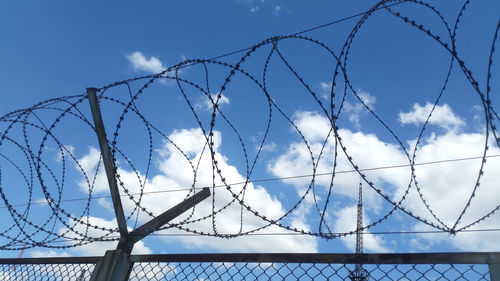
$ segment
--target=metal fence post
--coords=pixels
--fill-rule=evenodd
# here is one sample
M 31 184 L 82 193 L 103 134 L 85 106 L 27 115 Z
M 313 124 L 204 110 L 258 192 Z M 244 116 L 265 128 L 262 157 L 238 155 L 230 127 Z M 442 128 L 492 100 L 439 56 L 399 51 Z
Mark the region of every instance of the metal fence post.
M 110 250 L 106 251 L 105 255 L 97 264 L 91 276 L 91 281 L 106 281 L 110 280 L 117 281 L 127 281 L 132 267 L 131 255 L 125 251 L 120 249 L 116 250 Z
M 118 188 L 116 177 L 116 169 L 112 155 L 108 143 L 97 96 L 97 88 L 87 88 L 87 93 L 91 109 L 97 136 L 99 143 L 112 200 L 120 234 L 120 242 L 125 242 L 128 236 L 128 232 L 126 222 Z M 127 280 L 131 268 L 130 257 L 131 251 L 115 250 L 111 251 L 107 251 L 104 257 L 98 263 L 91 276 L 91 280 L 95 281 L 116 280 Z
M 210 190 L 206 188 L 176 205 L 133 231 L 129 233 L 127 229 L 126 222 L 118 188 L 116 177 L 116 169 L 112 154 L 110 150 L 103 123 L 96 88 L 87 88 L 88 97 L 93 117 L 96 132 L 100 147 L 109 187 L 120 234 L 120 239 L 116 249 L 107 251 L 104 257 L 99 260 L 91 276 L 91 281 L 105 281 L 109 280 L 118 281 L 127 281 L 132 267 L 131 254 L 134 244 L 160 228 L 167 223 L 210 196 Z
M 496 262 L 498 263 L 492 263 L 488 264 L 490 275 L 490 280 L 495 281 L 500 281 L 500 263 Z

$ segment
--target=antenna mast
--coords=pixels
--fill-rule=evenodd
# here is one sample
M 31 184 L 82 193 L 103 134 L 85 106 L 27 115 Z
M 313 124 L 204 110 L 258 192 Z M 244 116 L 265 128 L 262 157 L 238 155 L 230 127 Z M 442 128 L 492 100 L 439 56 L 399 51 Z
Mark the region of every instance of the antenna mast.
M 359 189 L 357 209 L 357 217 L 356 240 L 356 247 L 355 254 L 363 254 L 363 236 L 362 232 L 363 228 L 363 212 L 362 189 L 362 184 L 360 181 L 359 185 Z M 364 281 L 368 280 L 368 272 L 364 269 L 362 264 L 356 264 L 354 271 L 351 272 L 349 277 L 351 281 Z
M 363 222 L 363 212 L 362 191 L 362 184 L 360 181 L 359 186 L 358 202 L 357 207 L 357 218 L 356 239 L 356 249 L 355 253 L 358 254 L 362 254 L 363 252 L 363 238 L 362 234 Z

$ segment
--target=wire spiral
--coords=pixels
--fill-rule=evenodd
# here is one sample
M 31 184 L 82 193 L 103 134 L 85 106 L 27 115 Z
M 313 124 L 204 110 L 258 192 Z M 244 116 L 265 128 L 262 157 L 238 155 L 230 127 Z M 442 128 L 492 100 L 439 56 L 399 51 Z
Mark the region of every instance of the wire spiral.
M 244 50 L 243 55 L 233 62 L 223 61 L 221 56 L 214 59 L 187 59 L 159 73 L 116 82 L 98 89 L 100 102 L 115 163 L 118 168 L 116 177 L 127 205 L 127 222 L 135 228 L 138 222 L 158 215 L 158 210 L 151 208 L 146 197 L 158 170 L 156 157 L 167 146 L 189 170 L 190 187 L 184 190 L 185 199 L 208 182 L 212 192 L 209 212 L 200 212 L 196 206 L 180 219 L 163 227 L 201 235 L 230 238 L 251 234 L 270 228 L 281 228 L 289 232 L 329 239 L 356 234 L 356 229 L 342 233 L 334 232 L 329 214 L 335 207 L 335 190 L 340 158 L 344 157 L 366 185 L 386 202 L 387 209 L 372 222 L 365 225 L 365 230 L 381 224 L 398 211 L 434 229 L 452 234 L 470 229 L 495 214 L 500 208 L 500 204 L 471 221 L 461 223 L 480 187 L 491 143 L 500 149 L 500 139 L 496 126 L 500 118 L 492 102 L 496 48 L 500 24 L 499 20 L 492 38 L 486 77 L 478 77 L 471 70 L 456 43 L 462 18 L 471 2 L 467 0 L 454 20 L 450 22 L 431 4 L 415 0 L 387 0 L 378 3 L 361 16 L 337 52 L 326 44 L 300 33 L 272 37 Z M 3 201 L 4 223 L 0 230 L 1 250 L 11 250 L 37 247 L 58 248 L 76 247 L 97 241 L 117 241 L 117 228 L 103 225 L 92 219 L 102 188 L 103 165 L 100 158 L 89 170 L 89 158 L 78 157 L 74 147 L 88 147 L 89 140 L 95 142 L 95 129 L 90 116 L 86 94 L 47 99 L 29 108 L 17 110 L 0 117 L 2 128 L 0 140 L 0 195 Z M 413 148 L 409 149 L 391 124 L 378 115 L 363 98 L 350 77 L 351 52 L 362 30 L 373 16 L 381 14 L 395 17 L 431 40 L 450 56 L 446 74 L 434 100 L 432 109 L 421 127 Z M 431 118 L 446 92 L 450 79 L 455 78 L 458 69 L 480 99 L 484 115 L 484 146 L 480 164 L 466 203 L 451 224 L 435 212 L 418 182 L 416 159 Z M 255 198 L 249 199 L 256 188 L 252 179 L 263 162 L 262 157 L 271 137 L 283 124 L 287 124 L 306 150 L 311 172 L 310 182 L 300 189 L 299 195 L 278 215 L 270 217 L 254 206 Z M 405 156 L 409 167 L 408 183 L 398 197 L 373 181 L 350 153 L 356 149 L 342 139 L 341 125 L 346 119 L 345 107 L 348 98 L 354 98 L 384 130 Z M 277 71 L 287 71 L 329 124 L 329 129 L 319 148 L 313 146 L 301 127 L 276 96 L 273 75 Z M 325 100 L 294 63 L 293 56 L 287 56 L 284 46 L 305 45 L 312 50 L 328 57 L 331 81 L 329 97 Z M 225 94 L 231 91 L 235 81 L 251 86 L 254 92 L 251 98 L 260 108 L 253 110 L 262 124 L 246 128 L 230 109 L 224 106 Z M 166 114 L 168 119 L 175 119 L 179 111 L 192 117 L 187 123 L 197 128 L 202 137 L 200 150 L 195 153 L 183 143 L 172 137 L 171 128 L 180 120 L 160 122 L 155 114 Z M 244 180 L 235 183 L 228 179 L 229 169 L 219 151 L 221 131 L 230 136 L 232 148 L 240 157 L 236 165 Z M 437 17 L 446 31 L 446 38 L 441 38 L 438 33 L 397 10 L 407 6 L 421 8 Z M 314 230 L 294 226 L 291 217 L 311 200 L 317 221 Z M 403 204 L 412 190 L 416 191 L 429 214 L 418 214 Z M 322 172 L 319 168 L 322 160 L 331 162 L 329 186 L 321 191 L 316 180 Z M 229 210 L 238 210 L 236 230 L 227 234 L 223 215 Z M 79 204 L 67 198 L 77 189 L 87 195 Z M 260 132 L 254 152 L 247 129 Z M 36 208 L 40 197 L 50 210 L 40 211 Z M 176 105 L 162 108 L 159 104 L 165 99 Z M 209 161 L 211 167 L 207 173 L 204 161 Z M 24 200 L 22 204 L 13 203 L 21 196 Z M 200 96 L 209 109 L 200 106 Z M 258 220 L 260 224 L 248 224 L 248 220 Z M 155 108 L 145 107 L 152 100 Z M 62 239 L 67 242 L 63 245 L 55 244 Z M 330 146 L 334 154 L 326 153 Z M 259 71 L 254 71 L 256 65 L 260 65 Z M 176 107 L 182 102 L 185 108 Z M 82 178 L 75 185 L 75 178 Z

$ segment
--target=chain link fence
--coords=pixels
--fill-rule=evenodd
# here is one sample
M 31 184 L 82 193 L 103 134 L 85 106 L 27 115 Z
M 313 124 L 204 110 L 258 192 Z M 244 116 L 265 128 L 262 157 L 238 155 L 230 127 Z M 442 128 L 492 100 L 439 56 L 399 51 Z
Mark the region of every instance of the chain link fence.
M 498 270 L 500 253 L 448 253 L 446 254 L 366 254 L 362 255 L 346 254 L 199 254 L 177 255 L 144 255 L 132 256 L 133 266 L 129 277 L 129 281 L 170 280 L 353 280 L 357 281 L 366 280 L 380 281 L 393 280 L 496 280 L 492 271 Z M 100 257 L 92 257 L 66 258 L 0 259 L 0 280 L 59 281 L 74 280 L 78 281 L 91 280 L 91 275 Z
M 368 265 L 363 267 L 366 274 L 360 275 L 354 275 L 354 265 L 342 264 L 315 264 L 261 263 L 138 263 L 133 266 L 130 281 L 169 280 L 378 280 L 486 280 L 490 281 L 488 267 L 484 265 L 435 265 L 431 264 L 423 265 L 418 264 L 404 265 Z
M 11 259 L 0 259 L 0 280 L 5 281 L 80 281 L 89 280 L 96 264 L 99 259 L 99 257 L 67 258 L 45 258 Z

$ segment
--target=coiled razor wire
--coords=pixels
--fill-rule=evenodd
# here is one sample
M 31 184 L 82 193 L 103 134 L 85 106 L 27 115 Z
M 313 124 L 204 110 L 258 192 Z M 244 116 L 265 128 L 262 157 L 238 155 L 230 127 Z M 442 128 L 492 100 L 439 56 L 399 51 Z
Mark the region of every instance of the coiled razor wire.
M 118 170 L 116 177 L 122 192 L 133 204 L 126 214 L 127 220 L 136 226 L 140 215 L 153 217 L 157 214 L 143 201 L 155 162 L 155 146 L 164 142 L 174 148 L 189 165 L 192 183 L 185 197 L 192 195 L 197 190 L 202 156 L 211 158 L 212 203 L 210 213 L 198 214 L 195 207 L 179 221 L 167 225 L 162 229 L 175 229 L 200 235 L 229 238 L 252 234 L 270 227 L 278 227 L 290 232 L 330 239 L 356 234 L 356 229 L 343 233 L 333 232 L 327 216 L 333 208 L 335 181 L 338 171 L 339 156 L 344 155 L 365 184 L 385 200 L 390 207 L 374 221 L 364 226 L 362 231 L 381 224 L 397 211 L 401 211 L 429 227 L 452 234 L 469 229 L 495 214 L 500 208 L 499 204 L 471 222 L 460 224 L 480 187 L 490 142 L 500 148 L 500 139 L 495 125 L 500 119 L 492 102 L 492 82 L 494 78 L 495 52 L 500 24 L 499 20 L 492 38 L 484 90 L 460 53 L 455 40 L 459 33 L 461 20 L 471 1 L 466 1 L 454 21 L 449 21 L 431 4 L 414 0 L 380 1 L 362 16 L 348 35 L 338 53 L 318 40 L 299 34 L 272 37 L 248 48 L 235 64 L 218 59 L 188 59 L 159 73 L 116 82 L 98 89 L 100 104 L 106 114 L 108 134 L 109 144 L 118 167 L 126 167 L 135 174 L 139 192 L 132 190 Z M 92 208 L 99 179 L 103 169 L 101 160 L 91 172 L 68 143 L 66 135 L 95 134 L 95 128 L 91 121 L 86 94 L 47 99 L 27 109 L 21 109 L 0 117 L 3 128 L 0 138 L 0 190 L 5 212 L 0 233 L 2 250 L 14 250 L 37 247 L 60 248 L 75 247 L 98 241 L 116 241 L 118 229 L 91 221 Z M 350 51 L 360 31 L 374 14 L 381 13 L 395 17 L 432 40 L 449 55 L 448 69 L 431 110 L 420 130 L 414 148 L 408 149 L 392 127 L 379 116 L 363 99 L 349 78 Z M 484 113 L 484 132 L 485 142 L 480 166 L 466 204 L 451 225 L 437 215 L 422 192 L 415 170 L 416 158 L 430 118 L 444 95 L 452 73 L 458 67 L 480 99 Z M 291 126 L 307 149 L 312 171 L 311 179 L 296 201 L 277 217 L 267 217 L 254 208 L 247 198 L 247 190 L 263 152 L 276 118 L 283 120 Z M 344 116 L 346 100 L 351 94 L 388 133 L 406 156 L 411 173 L 408 184 L 400 197 L 396 198 L 373 182 L 350 154 L 356 147 L 349 147 L 339 134 L 339 124 Z M 293 118 L 274 97 L 268 83 L 272 78 L 271 70 L 276 61 L 280 62 L 316 104 L 318 111 L 329 121 L 330 129 L 323 142 L 319 153 L 314 153 L 310 143 Z M 196 125 L 203 133 L 201 157 L 194 158 L 172 139 L 163 126 L 148 119 L 149 108 L 142 106 L 141 102 L 160 83 L 176 89 L 177 96 L 171 98 L 182 98 Z M 224 95 L 236 77 L 243 78 L 255 86 L 266 109 L 255 113 L 266 117 L 256 153 L 251 157 L 248 143 L 239 126 L 222 107 Z M 325 102 L 290 61 L 281 46 L 306 43 L 330 57 L 332 71 L 329 103 Z M 243 158 L 242 165 L 245 179 L 240 189 L 226 179 L 227 173 L 216 158 L 217 150 L 214 137 L 221 123 L 235 136 Z M 447 32 L 446 38 L 438 37 L 437 32 L 396 10 L 405 5 L 422 8 L 438 17 Z M 314 231 L 293 226 L 289 219 L 311 195 L 314 200 L 314 209 L 319 221 Z M 134 138 L 146 138 L 147 152 L 138 163 L 122 137 L 125 123 L 132 119 L 141 124 L 134 127 Z M 327 157 L 325 151 L 330 143 L 334 144 L 330 184 L 325 195 L 318 193 L 316 181 L 320 160 Z M 87 195 L 78 212 L 68 206 L 65 194 L 75 189 L 74 174 L 75 168 L 82 179 Z M 239 208 L 239 230 L 231 234 L 220 231 L 219 215 L 235 205 Z M 414 187 L 431 218 L 414 213 L 402 204 Z M 247 70 L 247 63 L 264 52 L 260 77 Z M 202 115 L 192 92 L 205 97 L 211 106 L 208 118 Z M 38 213 L 35 208 L 40 191 L 50 209 L 46 215 Z M 245 217 L 249 214 L 260 220 L 261 224 L 252 228 L 245 227 Z M 21 193 L 26 202 L 18 205 L 12 202 L 12 193 Z M 219 194 L 229 195 L 231 199 L 220 205 L 215 201 Z M 202 76 L 192 80 L 184 74 L 201 70 Z M 225 73 L 221 83 L 212 77 L 214 73 Z M 209 222 L 211 229 L 199 228 L 199 222 Z M 5 179 L 12 176 L 18 177 L 14 185 Z M 51 151 L 55 146 L 58 157 L 56 162 Z M 62 240 L 66 242 L 62 246 L 55 243 Z

